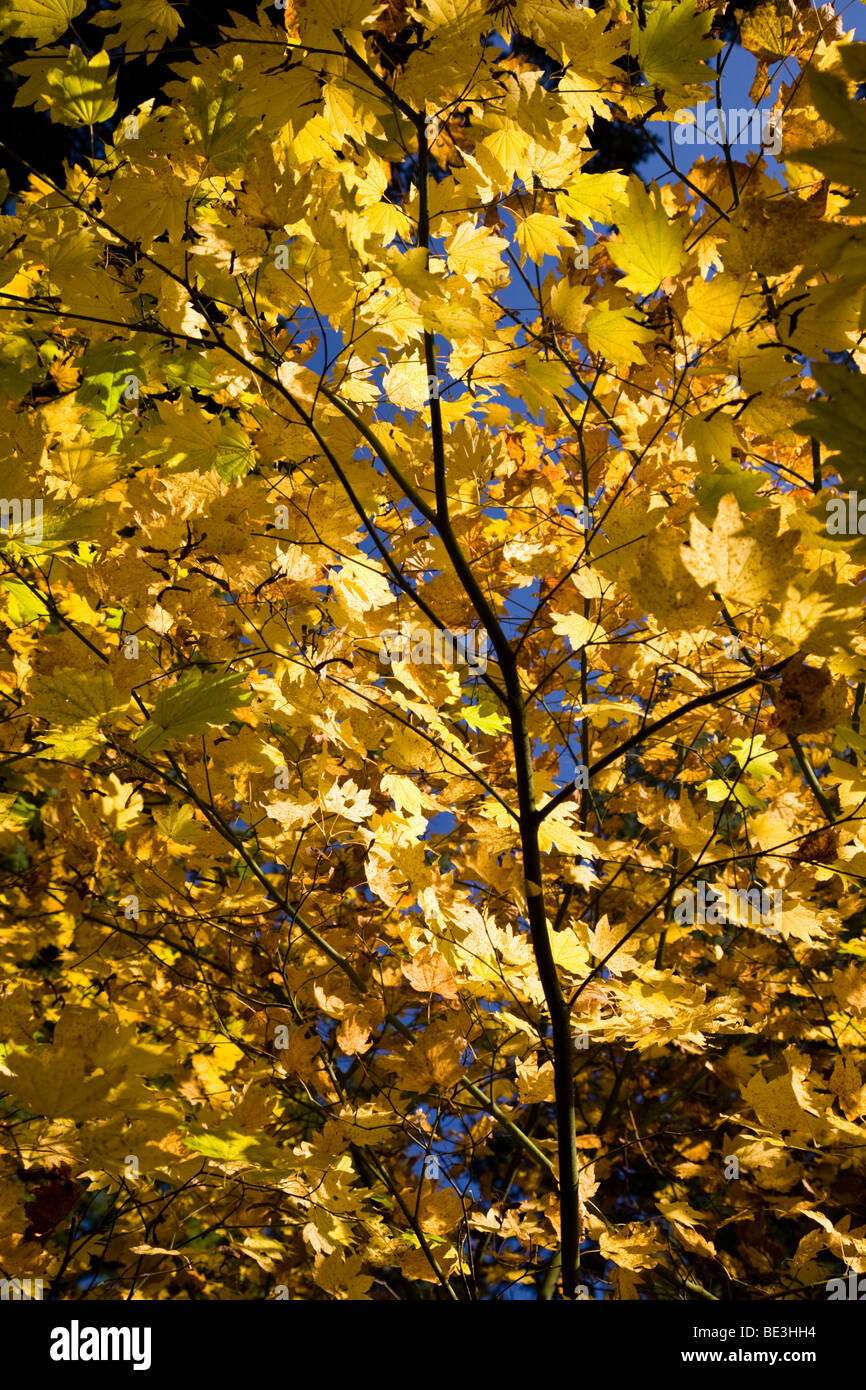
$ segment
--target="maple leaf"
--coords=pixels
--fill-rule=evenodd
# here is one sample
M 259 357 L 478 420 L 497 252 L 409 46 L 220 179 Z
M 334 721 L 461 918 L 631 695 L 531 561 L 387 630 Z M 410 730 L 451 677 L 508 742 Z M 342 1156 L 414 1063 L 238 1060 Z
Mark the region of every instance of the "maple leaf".
M 673 100 L 686 96 L 690 87 L 711 81 L 714 73 L 706 61 L 715 55 L 723 45 L 721 41 L 708 38 L 713 16 L 708 11 L 698 12 L 698 0 L 683 0 L 682 4 L 663 0 L 647 12 L 643 26 L 636 14 L 632 22 L 632 49 L 649 84 L 663 88 Z
M 402 972 L 412 987 L 420 992 L 437 994 L 446 999 L 457 999 L 456 979 L 441 955 L 430 947 L 426 947 L 417 954 L 411 963 L 402 965 Z
M 241 114 L 238 108 L 238 94 L 234 79 L 239 67 L 236 62 L 232 70 L 226 69 L 220 74 L 214 88 L 194 74 L 189 81 L 189 117 L 195 133 L 197 149 L 218 168 L 232 168 L 238 163 L 257 123 L 253 116 Z
M 483 733 L 494 736 L 505 731 L 507 725 L 502 716 L 492 703 L 487 701 L 476 703 L 462 704 L 460 718 L 466 722 L 470 728 L 478 730 Z
M 86 0 L 15 0 L 0 11 L 0 33 L 25 38 L 35 38 L 38 47 L 53 41 L 66 31 L 72 22 L 86 7 Z
M 772 515 L 766 512 L 767 523 L 751 528 L 746 525 L 735 496 L 729 492 L 721 499 L 711 531 L 692 514 L 689 546 L 681 550 L 683 561 L 700 585 L 716 585 L 722 596 L 744 606 L 754 604 L 778 592 L 784 575 L 792 567 L 791 538 L 788 534 L 772 535 Z
M 368 1050 L 371 1044 L 371 1038 L 370 1029 L 360 1019 L 348 1018 L 341 1022 L 336 1034 L 337 1041 L 341 1051 L 348 1055 L 361 1055 Z
M 486 228 L 477 228 L 468 222 L 460 223 L 445 244 L 449 265 L 469 280 L 497 278 L 503 270 L 501 255 L 508 244 L 505 238 L 496 235 Z
M 595 632 L 595 624 L 578 614 L 553 614 L 554 620 L 554 631 L 567 637 L 572 650 L 577 650 L 585 646 Z
M 834 725 L 842 716 L 845 706 L 844 690 L 826 668 L 809 665 L 799 653 L 786 668 L 773 698 L 775 712 L 773 724 L 791 734 L 820 730 Z
M 664 280 L 676 274 L 681 268 L 685 259 L 682 243 L 682 231 L 675 221 L 671 221 L 663 203 L 661 190 L 655 184 L 649 194 L 639 181 L 633 178 L 630 182 L 627 202 L 617 207 L 616 216 L 622 240 L 609 244 L 611 258 L 627 273 L 620 284 L 641 295 L 652 294 Z
M 646 359 L 640 347 L 653 339 L 652 331 L 640 322 L 628 308 L 610 309 L 605 301 L 586 317 L 587 340 L 591 351 L 619 366 L 625 366 L 636 363 L 645 365 Z
M 516 239 L 522 253 L 535 263 L 540 265 L 546 255 L 556 255 L 561 248 L 574 246 L 574 239 L 561 224 L 558 218 L 547 214 L 533 213 L 517 225 Z
M 148 61 L 152 61 L 155 54 L 167 41 L 175 37 L 180 26 L 181 18 L 178 9 L 164 0 L 137 0 L 136 6 L 121 5 L 117 10 L 98 13 L 92 17 L 91 22 L 112 31 L 112 44 L 117 47 L 125 46 L 131 51 L 148 51 Z
M 236 672 L 211 673 L 194 670 L 183 675 L 179 681 L 158 695 L 151 717 L 135 736 L 136 746 L 144 753 L 159 751 L 169 742 L 186 739 L 228 722 L 238 708 L 252 697 L 251 692 L 245 688 L 243 675 Z
M 359 1256 L 352 1256 L 345 1258 L 337 1252 L 324 1257 L 315 1272 L 316 1283 L 338 1300 L 366 1301 L 368 1297 L 367 1292 L 372 1282 L 372 1276 L 362 1274 L 362 1262 Z
M 94 744 L 103 726 L 115 723 L 130 701 L 128 695 L 117 689 L 106 670 L 98 671 L 92 674 L 79 670 L 65 670 L 39 679 L 34 685 L 31 708 L 34 716 L 48 721 L 51 726 L 45 733 L 46 742 L 55 747 L 58 756 L 63 756 L 63 749 L 81 754 Z
M 109 55 L 105 52 L 99 52 L 89 61 L 77 47 L 71 47 L 64 67 L 48 70 L 45 81 L 52 92 L 49 110 L 52 119 L 68 125 L 94 125 L 110 118 L 117 106 L 114 91 L 115 76 L 108 77 Z

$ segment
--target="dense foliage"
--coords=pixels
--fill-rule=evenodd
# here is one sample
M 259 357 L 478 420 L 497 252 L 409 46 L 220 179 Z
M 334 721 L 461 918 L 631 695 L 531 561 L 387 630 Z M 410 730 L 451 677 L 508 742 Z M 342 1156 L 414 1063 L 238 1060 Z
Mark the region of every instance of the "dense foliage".
M 218 40 L 186 43 L 183 12 L 160 0 L 11 0 L 0 15 L 22 106 L 75 134 L 62 176 L 31 166 L 0 220 L 0 613 L 6 639 L 1 672 L 0 1274 L 44 1279 L 54 1296 L 114 1299 L 824 1298 L 828 1278 L 866 1267 L 866 973 L 860 884 L 866 870 L 862 485 L 866 54 L 829 5 L 673 3 L 311 0 L 224 18 Z M 772 113 L 749 150 L 697 118 L 745 104 L 733 78 L 749 61 L 754 108 Z M 115 82 L 132 62 L 171 70 L 133 110 L 119 106 Z M 604 129 L 657 161 L 650 183 L 602 150 Z

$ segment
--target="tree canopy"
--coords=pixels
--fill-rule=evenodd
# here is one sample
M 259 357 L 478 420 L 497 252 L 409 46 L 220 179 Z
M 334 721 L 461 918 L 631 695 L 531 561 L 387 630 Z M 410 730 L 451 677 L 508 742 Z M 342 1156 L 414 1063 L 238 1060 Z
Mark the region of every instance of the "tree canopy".
M 863 581 L 866 282 L 866 49 L 830 4 L 525 0 L 297 0 L 208 18 L 158 0 L 8 0 L 0 15 L 18 109 L 65 134 L 45 152 L 3 136 L 5 214 L 0 219 L 0 661 L 0 1274 L 41 1278 L 60 1299 L 825 1299 L 828 1279 L 866 1268 L 866 974 L 861 883 L 866 872 Z

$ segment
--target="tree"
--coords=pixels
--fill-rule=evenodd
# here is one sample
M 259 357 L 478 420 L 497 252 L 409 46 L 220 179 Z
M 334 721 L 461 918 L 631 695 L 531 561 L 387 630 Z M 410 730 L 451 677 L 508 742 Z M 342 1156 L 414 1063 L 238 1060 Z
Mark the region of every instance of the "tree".
M 85 12 L 84 0 L 15 0 L 2 21 L 24 81 L 15 98 L 77 134 L 62 180 L 36 167 L 1 224 L 2 667 L 3 1273 L 90 1298 L 825 1298 L 828 1279 L 866 1270 L 863 826 L 862 390 L 864 53 L 827 6 L 569 5 L 327 0 L 225 17 L 218 42 L 185 43 L 179 10 L 130 0 Z M 589 163 L 601 120 L 656 151 L 655 179 Z M 131 60 L 166 60 L 174 74 L 133 110 L 118 109 L 114 82 Z M 724 79 L 735 46 L 757 60 L 748 112 Z

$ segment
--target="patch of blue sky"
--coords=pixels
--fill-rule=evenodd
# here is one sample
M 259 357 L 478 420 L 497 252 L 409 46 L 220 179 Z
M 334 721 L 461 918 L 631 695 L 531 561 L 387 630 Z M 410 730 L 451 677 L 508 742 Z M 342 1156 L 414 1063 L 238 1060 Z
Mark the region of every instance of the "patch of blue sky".
M 766 89 L 755 106 L 749 93 L 759 66 L 756 57 L 737 43 L 721 52 L 720 101 L 714 94 L 703 103 L 707 117 L 711 108 L 719 107 L 726 114 L 748 112 L 750 119 L 745 124 L 741 115 L 726 122 L 732 158 L 742 160 L 747 156 L 757 154 L 762 148 L 761 123 L 751 118 L 754 110 L 770 115 L 784 83 L 790 83 L 796 72 L 796 64 L 786 63 L 776 65 L 776 71 L 768 73 Z M 711 135 L 714 127 L 705 120 L 699 119 L 694 134 L 702 143 L 680 143 L 684 137 L 676 135 L 677 124 L 655 116 L 646 123 L 647 133 L 659 148 L 642 161 L 641 174 L 647 180 L 676 183 L 681 175 L 670 168 L 671 162 L 687 175 L 692 162 L 691 155 L 724 159 L 724 143 Z M 769 175 L 784 180 L 784 168 L 772 152 L 772 138 L 764 142 L 763 151 Z M 699 105 L 681 108 L 699 117 Z M 715 71 L 716 59 L 710 59 L 710 65 Z
M 505 1005 L 501 1000 L 485 999 L 483 997 L 478 999 L 478 1006 L 486 1012 L 497 1014 L 504 1011 Z
M 342 330 L 336 328 L 309 304 L 299 303 L 292 311 L 291 317 L 279 316 L 277 322 L 278 327 L 289 334 L 295 347 L 305 347 L 315 342 L 315 349 L 305 364 L 308 369 L 326 379 L 331 379 L 334 364 L 338 362 L 345 348 Z
M 454 813 L 447 811 L 442 811 L 437 813 L 428 820 L 425 837 L 445 835 L 451 834 L 456 827 L 457 822 Z

